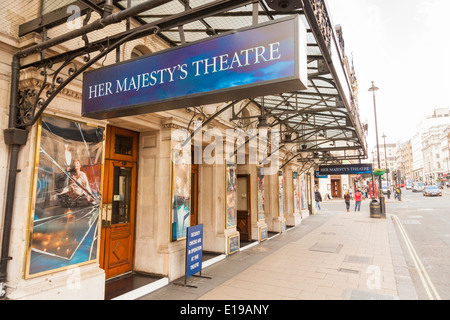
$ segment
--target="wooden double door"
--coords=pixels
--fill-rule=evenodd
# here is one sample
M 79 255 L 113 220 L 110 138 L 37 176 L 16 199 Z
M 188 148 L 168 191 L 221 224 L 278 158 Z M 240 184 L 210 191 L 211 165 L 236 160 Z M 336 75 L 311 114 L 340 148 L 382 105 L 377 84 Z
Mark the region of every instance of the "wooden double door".
M 246 174 L 238 174 L 236 183 L 237 205 L 237 230 L 240 234 L 240 241 L 250 241 L 251 223 L 250 198 L 250 175 Z
M 341 181 L 336 179 L 331 179 L 331 196 L 334 198 L 338 198 L 342 197 L 341 188 Z
M 105 269 L 106 279 L 131 271 L 133 267 L 136 203 L 136 192 L 138 148 L 138 142 L 139 134 L 135 132 L 122 129 L 115 127 L 108 127 L 105 148 L 105 161 L 103 185 L 103 194 L 101 210 L 101 227 L 100 244 L 101 242 L 99 260 L 101 268 Z

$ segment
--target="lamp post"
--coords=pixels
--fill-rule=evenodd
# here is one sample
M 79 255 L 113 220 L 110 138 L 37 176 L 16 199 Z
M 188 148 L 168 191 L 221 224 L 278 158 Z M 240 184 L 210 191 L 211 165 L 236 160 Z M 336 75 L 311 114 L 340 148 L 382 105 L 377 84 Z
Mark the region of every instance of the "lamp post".
M 384 140 L 384 145 L 385 161 L 386 169 L 388 169 L 387 153 L 386 152 L 386 144 L 385 140 L 387 136 L 385 134 L 384 132 L 382 137 Z
M 378 167 L 380 170 L 381 166 L 380 157 L 379 146 L 378 137 L 377 116 L 376 106 L 375 91 L 379 91 L 379 88 L 374 85 L 374 81 L 372 81 L 372 87 L 367 91 L 371 91 L 373 94 L 374 113 L 375 123 L 376 136 L 377 152 Z M 379 195 L 380 205 L 380 211 L 383 217 L 385 217 L 385 201 L 383 192 L 381 187 L 382 183 L 381 176 L 379 176 L 378 197 Z
M 388 167 L 387 155 L 386 148 L 386 140 L 385 142 L 386 136 L 384 132 L 382 137 L 384 141 L 384 151 L 385 157 L 386 173 L 386 177 L 385 175 L 387 181 L 388 195 L 388 199 L 390 199 L 390 194 L 389 187 L 390 189 L 389 177 L 390 169 Z

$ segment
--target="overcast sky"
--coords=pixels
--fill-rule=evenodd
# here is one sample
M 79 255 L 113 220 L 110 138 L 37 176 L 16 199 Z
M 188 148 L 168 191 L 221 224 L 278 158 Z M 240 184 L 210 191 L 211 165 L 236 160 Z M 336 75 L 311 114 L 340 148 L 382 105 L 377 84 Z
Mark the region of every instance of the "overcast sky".
M 372 93 L 368 91 L 373 80 L 379 89 L 376 93 L 376 100 L 379 140 L 383 144 L 382 134 L 386 133 L 386 143 L 393 143 L 411 138 L 416 126 L 436 109 L 450 107 L 450 25 L 447 18 L 450 11 L 450 0 L 326 0 L 333 24 L 342 26 L 346 53 L 349 58 L 353 57 L 359 88 L 359 105 L 362 122 L 369 122 L 369 147 L 376 144 L 373 99 Z

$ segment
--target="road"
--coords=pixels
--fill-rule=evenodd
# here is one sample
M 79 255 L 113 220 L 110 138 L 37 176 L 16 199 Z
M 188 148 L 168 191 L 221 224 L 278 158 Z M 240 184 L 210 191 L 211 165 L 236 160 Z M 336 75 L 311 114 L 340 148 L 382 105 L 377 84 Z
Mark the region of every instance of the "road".
M 443 190 L 443 197 L 425 197 L 420 193 L 413 193 L 412 191 L 403 189 L 402 202 L 396 201 L 392 198 L 387 202 L 387 213 L 392 215 L 393 220 L 397 221 L 397 230 L 407 262 L 419 299 L 423 300 L 434 299 L 450 300 L 450 189 Z

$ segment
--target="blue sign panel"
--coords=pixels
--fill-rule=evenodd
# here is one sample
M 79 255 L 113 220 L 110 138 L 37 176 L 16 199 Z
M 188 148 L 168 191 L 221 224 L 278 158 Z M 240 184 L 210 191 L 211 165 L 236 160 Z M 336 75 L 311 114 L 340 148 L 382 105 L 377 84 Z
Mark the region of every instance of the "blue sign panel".
M 295 18 L 281 19 L 228 33 L 189 44 L 184 45 L 84 73 L 82 111 L 83 116 L 100 119 L 133 115 L 221 102 L 306 89 L 307 84 L 306 29 L 297 15 Z
M 343 175 L 350 174 L 371 174 L 372 172 L 372 164 L 351 164 L 349 165 L 337 165 L 319 166 L 319 175 L 340 175 L 345 174 Z
M 203 240 L 203 224 L 190 227 L 187 230 L 186 258 L 186 278 L 188 278 L 202 270 L 202 262 Z
M 328 175 L 321 175 L 320 176 L 319 171 L 315 171 L 315 178 L 319 178 L 317 179 L 324 178 L 328 178 Z

